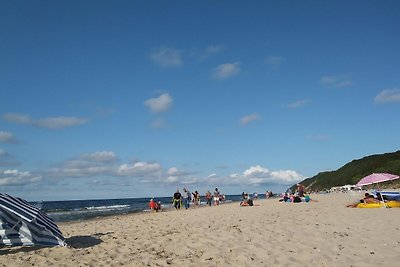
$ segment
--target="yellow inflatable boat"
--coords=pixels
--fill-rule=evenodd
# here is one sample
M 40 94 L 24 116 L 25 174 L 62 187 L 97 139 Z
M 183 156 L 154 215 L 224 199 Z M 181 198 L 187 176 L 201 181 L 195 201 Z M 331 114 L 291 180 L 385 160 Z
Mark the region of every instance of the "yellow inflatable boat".
M 357 206 L 357 208 L 380 208 L 384 207 L 395 208 L 400 208 L 400 201 L 389 201 L 385 203 L 359 203 Z

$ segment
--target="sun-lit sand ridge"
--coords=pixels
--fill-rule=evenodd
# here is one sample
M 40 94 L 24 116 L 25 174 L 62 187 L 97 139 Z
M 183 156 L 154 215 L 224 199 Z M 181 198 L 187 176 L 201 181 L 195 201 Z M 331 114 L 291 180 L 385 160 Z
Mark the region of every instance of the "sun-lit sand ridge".
M 397 266 L 400 261 L 400 209 L 353 209 L 343 207 L 347 204 L 360 198 L 360 194 L 336 194 L 311 196 L 320 202 L 304 203 L 279 203 L 277 199 L 255 201 L 259 206 L 241 208 L 237 202 L 216 207 L 155 213 L 134 214 L 88 221 L 60 224 L 60 228 L 72 247 L 34 248 L 0 248 L 0 266 L 183 266 Z

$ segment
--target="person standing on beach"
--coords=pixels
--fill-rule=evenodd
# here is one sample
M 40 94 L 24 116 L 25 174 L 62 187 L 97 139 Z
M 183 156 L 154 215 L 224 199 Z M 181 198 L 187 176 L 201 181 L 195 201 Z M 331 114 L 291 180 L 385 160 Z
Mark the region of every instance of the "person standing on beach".
M 182 196 L 180 192 L 179 191 L 178 189 L 174 194 L 173 197 L 173 204 L 176 209 L 180 209 L 181 205 L 181 200 Z
M 191 195 L 190 191 L 185 188 L 182 190 L 184 191 L 183 200 L 185 208 L 188 209 L 190 208 Z
M 208 190 L 205 195 L 207 205 L 211 206 L 212 202 L 212 195 L 210 191 Z
M 216 189 L 215 187 L 214 196 L 214 205 L 217 206 L 219 205 L 220 201 L 220 194 L 217 187 Z
M 300 197 L 304 197 L 304 185 L 303 185 L 299 183 L 297 183 L 297 188 L 298 196 Z

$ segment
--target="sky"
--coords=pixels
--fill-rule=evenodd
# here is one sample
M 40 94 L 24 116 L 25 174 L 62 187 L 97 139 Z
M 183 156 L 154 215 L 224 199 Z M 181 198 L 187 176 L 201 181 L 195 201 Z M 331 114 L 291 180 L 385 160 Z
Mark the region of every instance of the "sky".
M 339 1 L 124 1 L 24 1 L 2 0 L 0 4 L 0 191 L 30 200 L 98 199 L 171 196 L 177 189 L 197 190 L 202 194 L 217 187 L 225 194 L 235 194 L 270 191 L 281 192 L 296 183 L 324 171 L 336 170 L 351 161 L 366 156 L 400 150 L 400 26 L 400 1 Z

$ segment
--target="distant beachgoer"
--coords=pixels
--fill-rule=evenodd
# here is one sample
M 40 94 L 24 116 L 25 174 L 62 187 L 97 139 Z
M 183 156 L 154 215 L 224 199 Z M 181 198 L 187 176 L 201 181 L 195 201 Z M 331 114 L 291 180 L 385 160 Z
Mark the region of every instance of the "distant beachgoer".
M 185 208 L 185 209 L 189 209 L 190 207 L 191 195 L 190 191 L 185 188 L 182 190 L 184 191 L 183 196 L 183 200 Z
M 355 203 L 349 204 L 345 206 L 348 207 L 353 208 L 357 207 L 358 204 L 363 203 L 368 203 L 366 204 L 375 203 L 379 203 L 379 200 L 374 198 L 374 196 L 369 194 L 370 193 L 365 193 L 364 198 Z
M 214 205 L 217 205 L 215 206 L 219 205 L 220 201 L 220 194 L 217 187 L 216 189 L 215 187 L 214 196 Z
M 248 198 L 240 202 L 240 206 L 254 206 L 254 203 L 252 199 L 250 198 Z
M 210 191 L 208 190 L 205 195 L 205 197 L 207 205 L 211 206 L 212 202 L 212 195 Z
M 241 196 L 244 201 L 245 198 L 245 192 L 242 192 Z
M 197 207 L 200 203 L 200 195 L 198 191 L 196 190 L 193 194 L 192 192 L 193 198 L 193 202 Z
M 157 204 L 157 211 L 162 211 L 162 206 L 161 201 L 158 201 Z
M 154 200 L 153 197 L 151 200 L 150 198 L 149 206 L 150 210 L 155 211 L 157 211 L 157 204 Z
M 287 193 L 283 193 L 281 196 L 281 199 L 278 200 L 281 202 L 288 202 L 288 199 L 290 202 L 290 198 L 288 194 Z
M 182 200 L 182 196 L 180 192 L 179 191 L 178 189 L 174 194 L 173 199 L 173 204 L 176 209 L 180 209 Z
M 297 183 L 297 189 L 298 195 L 299 197 L 303 197 L 304 195 L 304 189 L 305 189 L 304 185 L 303 185 L 299 183 Z

